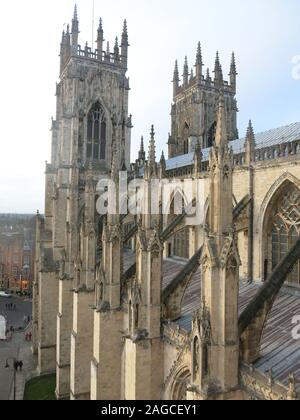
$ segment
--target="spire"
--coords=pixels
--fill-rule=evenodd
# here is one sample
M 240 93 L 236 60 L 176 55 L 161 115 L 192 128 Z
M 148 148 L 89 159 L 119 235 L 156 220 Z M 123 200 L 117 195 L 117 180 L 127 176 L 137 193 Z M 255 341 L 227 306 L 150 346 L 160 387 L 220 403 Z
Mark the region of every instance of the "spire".
M 175 64 L 173 79 L 173 95 L 174 99 L 175 97 L 177 94 L 177 93 L 179 86 L 180 79 L 179 78 L 178 62 L 176 59 Z
M 209 222 L 211 232 L 219 236 L 220 241 L 219 244 L 221 250 L 224 240 L 224 232 L 229 233 L 229 231 L 232 226 L 233 212 L 232 195 L 232 181 L 233 159 L 233 153 L 228 141 L 226 126 L 225 107 L 224 94 L 222 90 L 220 93 L 218 109 L 216 135 L 214 147 L 211 149 L 209 162 L 211 179 L 210 186 L 210 203 Z
M 65 64 L 66 58 L 66 34 L 64 30 L 63 29 L 62 36 L 60 52 L 60 72 L 62 72 Z
M 75 5 L 74 9 L 74 13 L 72 21 L 72 46 L 73 50 L 77 49 L 76 50 L 77 53 L 78 41 L 79 31 L 79 27 L 78 14 L 77 5 Z
M 144 138 L 142 135 L 141 140 L 141 141 L 139 153 L 139 160 L 140 162 L 144 162 L 146 157 L 145 153 L 144 142 Z
M 156 149 L 155 136 L 154 125 L 151 126 L 150 140 L 149 145 L 148 162 L 148 166 L 150 171 L 150 175 L 152 175 L 156 170 Z
M 109 41 L 107 41 L 106 52 L 105 57 L 107 62 L 108 61 L 109 63 L 110 59 L 110 45 Z
M 235 58 L 235 54 L 233 51 L 231 61 L 230 74 L 230 75 L 232 74 L 237 75 L 236 65 Z
M 183 80 L 184 86 L 187 86 L 189 81 L 189 69 L 187 56 L 186 55 L 185 60 L 183 72 Z
M 202 78 L 202 73 L 203 63 L 201 47 L 201 43 L 199 41 L 198 45 L 196 59 L 196 66 L 195 64 L 196 70 L 196 74 L 197 82 L 200 83 Z
M 119 62 L 120 58 L 119 48 L 118 41 L 118 37 L 116 37 L 115 42 L 114 50 L 114 54 L 115 62 Z
M 253 128 L 252 122 L 250 119 L 249 124 L 247 130 L 246 136 L 245 147 L 245 163 L 248 167 L 249 166 L 255 161 L 255 151 L 256 145 L 255 136 Z
M 88 57 L 89 57 L 89 48 L 88 43 L 86 40 L 85 49 L 85 56 Z
M 164 151 L 162 151 L 160 162 L 160 177 L 163 178 L 165 177 L 166 165 L 166 161 L 164 153 Z
M 62 33 L 62 38 L 61 45 L 65 45 L 65 38 L 66 34 L 64 29 Z
M 219 52 L 216 53 L 215 67 L 214 71 L 215 77 L 215 82 L 221 85 L 223 84 L 223 74 L 222 67 L 220 63 L 219 54 Z
M 225 107 L 224 93 L 222 91 L 220 92 L 218 110 L 217 120 L 217 124 L 215 142 L 215 146 L 218 147 L 224 146 L 228 141 L 226 124 Z
M 71 40 L 70 27 L 68 23 L 67 27 L 67 31 L 65 35 L 65 39 L 66 53 L 66 59 L 69 59 L 71 55 Z
M 191 82 L 194 78 L 194 72 L 192 67 L 190 75 L 190 80 Z
M 236 76 L 238 75 L 236 67 L 235 55 L 234 52 L 232 54 L 230 70 L 229 77 L 230 75 L 230 85 L 236 94 Z
M 77 4 L 75 4 L 74 9 L 74 11 L 73 20 L 76 21 L 78 20 L 78 15 Z
M 210 71 L 208 67 L 207 69 L 206 76 L 206 84 L 209 85 L 210 85 L 212 80 L 210 75 Z
M 127 70 L 128 60 L 128 49 L 129 45 L 128 38 L 128 34 L 127 21 L 125 18 L 124 22 L 122 35 L 121 50 L 121 60 L 123 64 L 123 65 Z
M 97 45 L 98 54 L 98 58 L 101 62 L 102 60 L 103 45 L 104 41 L 104 34 L 102 22 L 102 18 L 100 18 L 98 30 Z
M 128 38 L 128 30 L 127 25 L 127 21 L 125 18 L 123 26 L 123 36 L 124 38 Z

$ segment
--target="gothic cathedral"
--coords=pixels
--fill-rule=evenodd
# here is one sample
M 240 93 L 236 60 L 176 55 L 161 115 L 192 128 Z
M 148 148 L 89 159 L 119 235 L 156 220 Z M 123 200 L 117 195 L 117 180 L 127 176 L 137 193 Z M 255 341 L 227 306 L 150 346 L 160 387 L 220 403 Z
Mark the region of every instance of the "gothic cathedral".
M 104 41 L 102 19 L 99 24 L 96 50 L 86 45 L 80 47 L 78 14 L 76 6 L 72 22 L 62 34 L 60 54 L 60 80 L 56 87 L 56 116 L 52 123 L 52 161 L 46 164 L 45 215 L 37 214 L 36 255 L 34 291 L 34 325 L 33 352 L 38 355 L 39 374 L 56 373 L 56 399 L 92 400 L 297 400 L 300 396 L 300 341 L 292 336 L 293 315 L 300 314 L 300 165 L 300 122 L 256 134 L 250 121 L 245 138 L 240 138 L 237 128 L 237 71 L 234 53 L 231 62 L 228 82 L 224 78 L 218 52 L 212 77 L 209 70 L 205 71 L 200 42 L 196 52 L 195 71 L 191 70 L 185 57 L 182 82 L 177 61 L 174 70 L 170 133 L 168 141 L 168 158 L 157 159 L 154 125 L 151 129 L 147 155 L 143 137 L 137 161 L 130 163 L 132 118 L 128 108 L 130 86 L 127 74 L 129 46 L 128 29 L 125 20 L 120 40 L 116 38 L 113 50 Z M 99 181 L 111 180 L 118 194 L 124 186 L 121 170 L 128 181 L 143 182 L 142 215 L 124 214 L 122 200 L 118 200 L 114 211 L 104 215 L 98 211 Z M 152 212 L 155 199 L 152 189 L 155 182 L 175 181 L 196 180 L 204 196 L 200 199 L 195 190 L 189 204 L 183 194 L 179 201 L 186 211 L 178 212 L 178 191 L 171 193 L 168 215 L 162 212 L 162 200 L 158 197 L 158 212 Z M 203 220 L 189 225 L 187 207 L 193 203 L 202 207 Z

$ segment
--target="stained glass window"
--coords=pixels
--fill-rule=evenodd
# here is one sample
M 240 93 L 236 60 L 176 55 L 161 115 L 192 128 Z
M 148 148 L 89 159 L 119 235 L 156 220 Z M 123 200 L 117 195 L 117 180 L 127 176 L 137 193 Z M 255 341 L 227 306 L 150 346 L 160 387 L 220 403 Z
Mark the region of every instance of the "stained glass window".
M 272 223 L 272 268 L 274 269 L 285 256 L 299 238 L 300 234 L 300 192 L 295 186 L 292 189 L 285 193 L 275 211 Z M 300 272 L 299 261 L 293 269 L 287 280 L 288 283 L 295 285 L 300 285 Z
M 105 160 L 106 152 L 106 121 L 104 111 L 100 104 L 101 103 L 96 103 L 92 108 L 88 115 L 87 130 L 87 159 L 92 160 Z

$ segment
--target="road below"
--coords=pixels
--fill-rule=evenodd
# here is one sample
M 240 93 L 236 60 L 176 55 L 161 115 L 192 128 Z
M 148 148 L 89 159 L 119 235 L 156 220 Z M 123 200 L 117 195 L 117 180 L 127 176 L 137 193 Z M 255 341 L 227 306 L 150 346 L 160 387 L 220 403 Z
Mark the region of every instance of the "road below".
M 20 354 L 20 349 L 29 344 L 25 342 L 24 333 L 14 333 L 12 340 L 7 342 L 0 341 L 0 400 L 8 400 L 11 394 L 11 390 L 13 385 L 13 378 L 12 361 L 9 361 L 10 365 L 10 368 L 5 368 L 7 358 L 14 357 L 18 359 Z M 13 326 L 15 330 L 24 328 L 24 316 L 29 317 L 32 312 L 32 303 L 28 299 L 14 298 L 9 299 L 5 298 L 0 298 L 0 315 L 4 315 L 7 321 L 8 327 Z M 14 311 L 9 310 L 5 305 L 10 304 L 16 305 L 16 310 Z
M 24 316 L 31 316 L 32 312 L 32 303 L 29 299 L 19 298 L 15 297 L 10 299 L 0 297 L 0 314 L 5 316 L 7 320 L 9 327 L 12 326 L 16 329 L 24 327 Z M 16 310 L 9 310 L 5 307 L 8 304 L 16 305 Z

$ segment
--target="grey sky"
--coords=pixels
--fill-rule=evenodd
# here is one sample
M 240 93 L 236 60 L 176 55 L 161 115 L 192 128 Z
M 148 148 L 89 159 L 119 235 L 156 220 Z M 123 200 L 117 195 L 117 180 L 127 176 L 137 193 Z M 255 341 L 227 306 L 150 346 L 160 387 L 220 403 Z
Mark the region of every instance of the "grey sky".
M 190 66 L 194 65 L 197 42 L 201 40 L 205 65 L 213 69 L 216 50 L 219 50 L 224 73 L 228 74 L 231 52 L 235 50 L 238 69 L 238 100 L 240 112 L 238 118 L 239 134 L 244 135 L 248 119 L 252 118 L 256 132 L 300 120 L 300 105 L 299 101 L 300 81 L 292 78 L 292 58 L 300 54 L 300 0 L 212 0 L 208 1 L 196 0 L 113 0 L 109 1 L 95 0 L 95 33 L 99 17 L 102 16 L 106 40 L 113 42 L 116 35 L 120 36 L 124 17 L 128 20 L 130 43 L 129 75 L 131 80 L 130 111 L 133 115 L 132 158 L 135 159 L 141 134 L 148 140 L 151 123 L 155 124 L 158 146 L 158 156 L 165 146 L 170 126 L 171 82 L 175 58 L 183 66 L 184 55 L 188 55 Z M 9 2 L 0 2 L 0 34 L 2 41 L 1 92 L 0 185 L 0 212 L 35 212 L 38 207 L 43 212 L 44 162 L 49 159 L 50 145 L 50 119 L 55 113 L 55 83 L 58 77 L 59 59 L 59 47 L 63 25 L 71 20 L 75 0 L 16 0 Z M 82 44 L 92 39 L 92 0 L 77 0 Z

